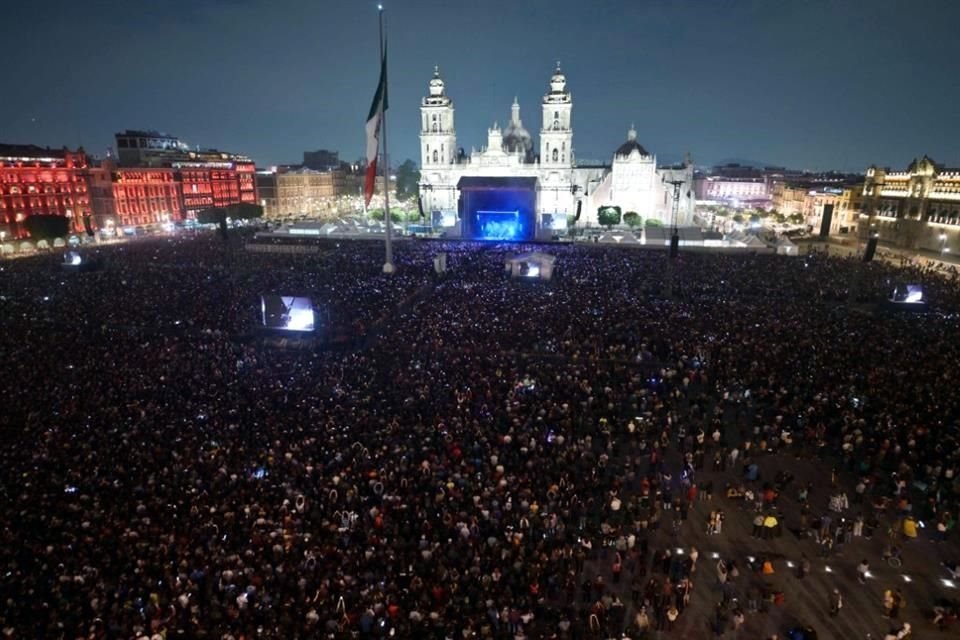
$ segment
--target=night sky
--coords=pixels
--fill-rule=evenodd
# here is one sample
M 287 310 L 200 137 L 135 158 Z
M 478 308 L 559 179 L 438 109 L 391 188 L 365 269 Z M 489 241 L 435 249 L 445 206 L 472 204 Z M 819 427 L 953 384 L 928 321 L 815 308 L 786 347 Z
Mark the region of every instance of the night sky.
M 390 50 L 389 144 L 392 162 L 419 157 L 419 103 L 436 62 L 455 103 L 459 146 L 482 146 L 492 121 L 507 122 L 513 95 L 519 96 L 524 124 L 535 136 L 540 126 L 539 103 L 556 60 L 560 59 L 573 95 L 574 142 L 578 159 L 607 161 L 634 121 L 641 144 L 668 162 L 690 151 L 698 165 L 737 159 L 813 169 L 863 169 L 871 163 L 900 167 L 924 152 L 945 165 L 960 166 L 960 75 L 955 71 L 960 4 L 955 0 L 769 0 L 752 2 L 725 0 L 385 0 Z M 145 0 L 121 1 L 19 2 L 0 22 L 5 61 L 0 108 L 0 141 L 84 148 L 101 156 L 119 129 L 148 128 L 174 133 L 191 144 L 247 153 L 261 165 L 298 162 L 304 149 L 331 148 L 349 161 L 363 156 L 363 125 L 377 81 L 377 3 L 358 0 Z

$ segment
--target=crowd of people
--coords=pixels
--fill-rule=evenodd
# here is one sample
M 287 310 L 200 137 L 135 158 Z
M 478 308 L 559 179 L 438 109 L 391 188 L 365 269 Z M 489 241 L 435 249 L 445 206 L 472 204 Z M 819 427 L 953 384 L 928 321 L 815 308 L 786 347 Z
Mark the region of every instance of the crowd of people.
M 761 540 L 781 535 L 785 526 L 830 547 L 868 530 L 882 529 L 900 547 L 907 521 L 923 521 L 930 544 L 951 543 L 960 495 L 959 401 L 951 389 L 960 346 L 948 338 L 960 328 L 960 290 L 943 274 L 827 256 L 684 254 L 676 260 L 672 296 L 664 295 L 664 252 L 595 247 L 555 247 L 557 276 L 551 283 L 511 283 L 503 259 L 524 247 L 430 242 L 397 244 L 397 274 L 382 276 L 382 245 L 360 242 L 328 243 L 317 254 L 283 255 L 243 251 L 241 237 L 143 240 L 101 250 L 102 270 L 65 273 L 54 256 L 0 262 L 0 382 L 3 388 L 0 512 L 2 520 L 0 629 L 8 637 L 83 638 L 645 638 L 699 616 L 719 637 L 783 602 L 783 593 L 759 589 L 745 578 L 775 571 L 771 559 L 710 558 L 698 573 L 698 552 L 683 540 L 702 531 L 729 537 L 726 518 L 741 517 Z M 255 339 L 261 293 L 309 296 L 326 320 L 320 331 L 352 338 L 314 350 L 268 349 Z M 830 496 L 782 475 L 762 477 L 757 462 L 777 456 L 807 457 L 834 471 Z M 932 304 L 923 315 L 868 313 L 861 304 L 906 281 L 923 283 Z M 825 593 L 825 610 L 842 617 L 842 598 Z M 447 252 L 447 274 L 433 274 L 432 256 Z M 942 602 L 939 624 L 949 624 L 956 611 Z M 900 635 L 905 625 L 891 617 L 890 632 Z M 699 593 L 710 609 L 690 604 Z

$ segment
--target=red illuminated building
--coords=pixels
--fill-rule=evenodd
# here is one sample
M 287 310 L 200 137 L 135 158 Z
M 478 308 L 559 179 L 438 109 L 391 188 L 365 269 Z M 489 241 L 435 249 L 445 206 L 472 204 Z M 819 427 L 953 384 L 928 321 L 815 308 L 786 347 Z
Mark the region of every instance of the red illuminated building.
M 94 217 L 98 227 L 105 228 L 111 223 L 122 226 L 142 226 L 184 219 L 184 211 L 180 185 L 175 170 L 164 168 L 118 168 L 108 160 L 101 167 L 90 170 L 90 190 Z
M 225 162 L 184 162 L 174 163 L 174 167 L 178 170 L 182 187 L 184 208 L 188 217 L 193 217 L 201 210 L 212 207 L 221 207 L 242 202 L 256 204 L 255 167 L 252 161 L 238 161 Z
M 98 225 L 142 226 L 179 221 L 195 217 L 198 212 L 206 208 L 225 206 L 242 202 L 256 203 L 255 164 L 244 156 L 212 150 L 190 150 L 189 146 L 170 135 L 156 132 L 130 130 L 116 134 L 120 165 L 108 160 L 101 168 L 89 172 L 94 215 Z
M 82 148 L 74 152 L 65 148 L 59 150 L 29 145 L 0 144 L 0 229 L 12 237 L 24 237 L 28 235 L 22 222 L 30 215 L 56 215 L 70 218 L 72 230 L 79 232 L 84 231 L 84 218 L 89 219 L 91 208 L 86 178 L 87 158 Z

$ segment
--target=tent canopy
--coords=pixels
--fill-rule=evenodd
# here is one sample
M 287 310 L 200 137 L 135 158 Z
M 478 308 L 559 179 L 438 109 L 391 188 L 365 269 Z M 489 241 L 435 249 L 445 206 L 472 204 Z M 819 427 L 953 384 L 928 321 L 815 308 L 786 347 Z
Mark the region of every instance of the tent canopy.
M 791 241 L 787 236 L 780 236 L 776 244 L 776 253 L 782 255 L 798 255 L 798 248 L 796 244 Z
M 536 263 L 540 265 L 548 264 L 553 265 L 556 260 L 555 256 L 541 252 L 529 252 L 527 253 L 519 254 L 508 259 L 508 263 Z
M 529 252 L 514 256 L 506 260 L 506 270 L 511 273 L 512 277 L 516 278 L 520 277 L 529 279 L 544 280 L 551 280 L 556 257 L 552 255 L 540 252 Z
M 611 231 L 600 236 L 597 242 L 606 243 L 631 244 L 639 243 L 639 241 L 635 234 L 631 232 Z

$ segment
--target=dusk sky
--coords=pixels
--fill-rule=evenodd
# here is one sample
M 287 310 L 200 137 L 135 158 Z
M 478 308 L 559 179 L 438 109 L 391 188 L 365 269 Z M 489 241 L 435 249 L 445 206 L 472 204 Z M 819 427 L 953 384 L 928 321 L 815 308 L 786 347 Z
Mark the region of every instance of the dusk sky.
M 955 0 L 788 1 L 678 0 L 385 0 L 390 70 L 388 129 L 391 162 L 419 158 L 419 102 L 436 63 L 456 106 L 458 145 L 481 147 L 494 120 L 506 123 L 514 94 L 519 97 L 524 125 L 536 136 L 540 126 L 539 103 L 556 60 L 561 60 L 573 97 L 574 143 L 578 159 L 607 161 L 635 122 L 640 143 L 664 160 L 676 160 L 689 150 L 698 165 L 736 158 L 801 168 L 862 170 L 871 163 L 902 168 L 924 152 L 945 165 L 960 166 L 960 76 L 955 71 L 960 4 Z M 113 133 L 126 128 L 156 129 L 177 135 L 190 144 L 247 153 L 261 165 L 299 162 L 304 149 L 330 148 L 349 161 L 364 155 L 364 120 L 377 82 L 377 3 L 357 0 L 157 0 L 18 3 L 0 24 L 7 64 L 0 110 L 0 142 L 79 146 L 99 156 L 113 143 Z

